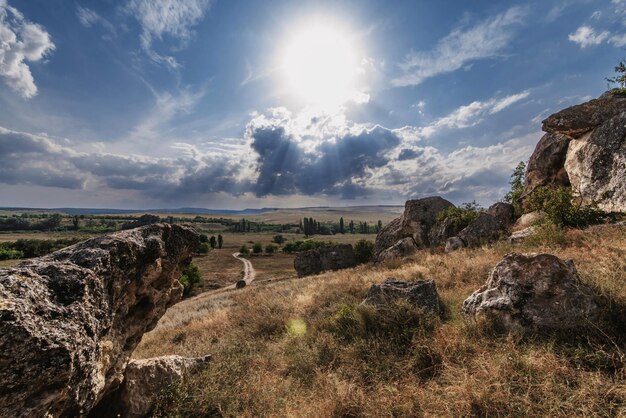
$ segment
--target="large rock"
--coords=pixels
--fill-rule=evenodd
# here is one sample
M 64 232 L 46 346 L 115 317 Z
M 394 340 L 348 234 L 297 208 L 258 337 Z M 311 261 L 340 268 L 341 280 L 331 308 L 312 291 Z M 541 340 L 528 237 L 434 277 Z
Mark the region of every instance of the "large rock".
M 441 245 L 445 245 L 448 239 L 457 235 L 461 230 L 459 223 L 452 219 L 448 217 L 441 221 L 442 222 L 437 222 L 431 229 L 429 233 L 429 238 L 430 246 L 432 247 Z
M 626 97 L 609 91 L 605 93 L 599 98 L 580 105 L 570 107 L 547 118 L 543 123 L 543 130 L 547 133 L 539 142 L 529 162 L 526 175 L 524 198 L 528 196 L 538 187 L 546 185 L 561 186 L 571 186 L 574 192 L 580 194 L 586 204 L 597 203 L 600 208 L 609 211 L 626 211 Z
M 410 200 L 405 203 L 405 209 L 403 215 L 385 226 L 377 235 L 374 252 L 374 258 L 376 262 L 383 261 L 381 254 L 386 250 L 405 238 L 412 238 L 417 248 L 424 248 L 430 246 L 429 235 L 430 231 L 437 220 L 437 215 L 442 211 L 455 205 L 439 196 L 414 200 Z
M 88 240 L 43 257 L 27 261 L 14 268 L 0 270 L 0 382 L 0 416 L 29 417 L 84 416 L 109 391 L 120 384 L 129 357 L 144 333 L 152 329 L 168 308 L 182 298 L 183 287 L 178 280 L 182 271 L 190 263 L 192 250 L 198 245 L 198 235 L 190 229 L 173 225 L 152 225 Z
M 475 316 L 485 314 L 509 330 L 524 328 L 540 331 L 570 330 L 575 331 L 586 326 L 595 319 L 598 311 L 590 288 L 580 282 L 575 266 L 571 260 L 562 260 L 551 254 L 526 254 L 512 253 L 506 255 L 492 270 L 486 283 L 463 302 L 463 311 L 468 315 Z
M 496 219 L 503 229 L 510 227 L 515 221 L 515 210 L 514 206 L 508 203 L 502 202 L 498 202 L 490 206 L 486 211 L 486 213 L 492 216 Z
M 380 262 L 387 260 L 398 258 L 407 257 L 416 253 L 419 249 L 415 243 L 412 237 L 408 237 L 400 240 L 390 247 L 382 251 L 378 256 L 377 261 Z
M 506 229 L 495 217 L 485 212 L 483 212 L 457 235 L 464 243 L 466 247 L 474 248 L 498 240 L 502 235 Z
M 434 280 L 420 280 L 412 282 L 402 281 L 391 278 L 382 283 L 372 285 L 363 303 L 378 306 L 387 306 L 400 299 L 405 300 L 415 307 L 424 311 L 439 315 L 442 313 L 442 305 L 436 287 Z
M 187 358 L 176 355 L 167 356 L 145 359 L 133 360 L 129 361 L 124 374 L 124 379 L 119 388 L 107 396 L 90 414 L 90 418 L 101 418 L 116 417 L 135 418 L 146 417 L 152 412 L 160 393 L 169 385 L 182 379 L 191 373 L 198 372 L 207 366 L 212 356 Z
M 344 269 L 356 266 L 356 258 L 351 244 L 339 244 L 332 246 L 322 247 L 298 253 L 294 260 L 294 267 L 299 277 L 319 274 L 325 271 Z

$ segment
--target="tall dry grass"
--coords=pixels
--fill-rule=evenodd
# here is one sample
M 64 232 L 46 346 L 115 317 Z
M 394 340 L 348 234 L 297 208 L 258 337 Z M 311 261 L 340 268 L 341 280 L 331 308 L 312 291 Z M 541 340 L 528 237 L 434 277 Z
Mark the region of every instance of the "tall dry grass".
M 252 286 L 241 291 L 181 303 L 170 310 L 154 330 L 145 336 L 134 356 L 141 357 L 169 354 L 193 355 L 213 354 L 213 360 L 207 370 L 164 390 L 155 416 L 334 417 L 486 416 L 626 416 L 626 376 L 624 365 L 626 318 L 626 227 L 598 226 L 581 231 L 569 231 L 556 236 L 551 231 L 518 248 L 502 243 L 489 247 L 446 254 L 424 251 L 411 259 L 375 267 L 370 265 L 313 277 Z M 574 260 L 583 281 L 595 288 L 610 321 L 598 324 L 596 333 L 563 337 L 537 337 L 498 333 L 484 321 L 466 321 L 460 313 L 460 303 L 484 282 L 490 269 L 508 252 L 547 252 Z M 425 277 L 434 278 L 449 315 L 443 321 L 398 305 L 382 312 L 359 306 L 370 285 L 390 277 L 409 280 Z

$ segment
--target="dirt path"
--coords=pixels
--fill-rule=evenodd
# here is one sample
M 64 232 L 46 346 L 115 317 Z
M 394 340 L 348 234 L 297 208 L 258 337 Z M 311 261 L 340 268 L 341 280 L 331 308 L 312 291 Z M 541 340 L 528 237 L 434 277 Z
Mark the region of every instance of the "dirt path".
M 256 273 L 253 267 L 251 262 L 247 259 L 241 256 L 240 252 L 236 252 L 232 256 L 244 263 L 244 275 L 243 279 L 246 283 L 246 285 L 248 285 L 255 279 Z

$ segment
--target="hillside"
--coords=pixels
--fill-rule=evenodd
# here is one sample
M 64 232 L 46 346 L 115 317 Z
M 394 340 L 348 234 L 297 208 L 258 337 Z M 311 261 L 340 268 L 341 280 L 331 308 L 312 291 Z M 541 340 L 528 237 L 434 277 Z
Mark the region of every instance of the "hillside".
M 213 354 L 209 369 L 167 389 L 161 396 L 155 416 L 249 416 L 337 417 L 420 416 L 619 416 L 626 414 L 626 383 L 624 322 L 626 318 L 626 227 L 622 225 L 601 225 L 582 230 L 540 234 L 519 247 L 503 242 L 475 249 L 464 249 L 447 254 L 425 249 L 405 260 L 390 261 L 378 266 L 367 266 L 300 279 L 254 285 L 241 290 L 184 301 L 169 309 L 153 331 L 145 335 L 133 356 L 139 358 L 171 354 L 194 356 Z M 471 321 L 461 314 L 460 303 L 485 282 L 488 271 L 510 251 L 547 252 L 573 260 L 583 281 L 597 292 L 602 308 L 612 320 L 594 325 L 592 333 L 564 337 L 500 332 L 485 321 Z M 371 284 L 381 282 L 390 277 L 408 280 L 434 277 L 447 314 L 442 320 L 412 311 L 402 304 L 381 312 L 359 306 Z

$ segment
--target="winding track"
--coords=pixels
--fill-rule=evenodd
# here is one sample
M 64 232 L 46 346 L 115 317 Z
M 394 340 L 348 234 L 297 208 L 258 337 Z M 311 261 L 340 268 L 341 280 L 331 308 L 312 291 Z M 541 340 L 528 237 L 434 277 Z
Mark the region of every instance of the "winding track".
M 243 279 L 246 283 L 246 285 L 248 285 L 255 279 L 256 273 L 254 268 L 253 267 L 251 262 L 247 259 L 240 256 L 242 255 L 238 252 L 232 254 L 233 257 L 243 262 L 244 264 L 244 275 Z

